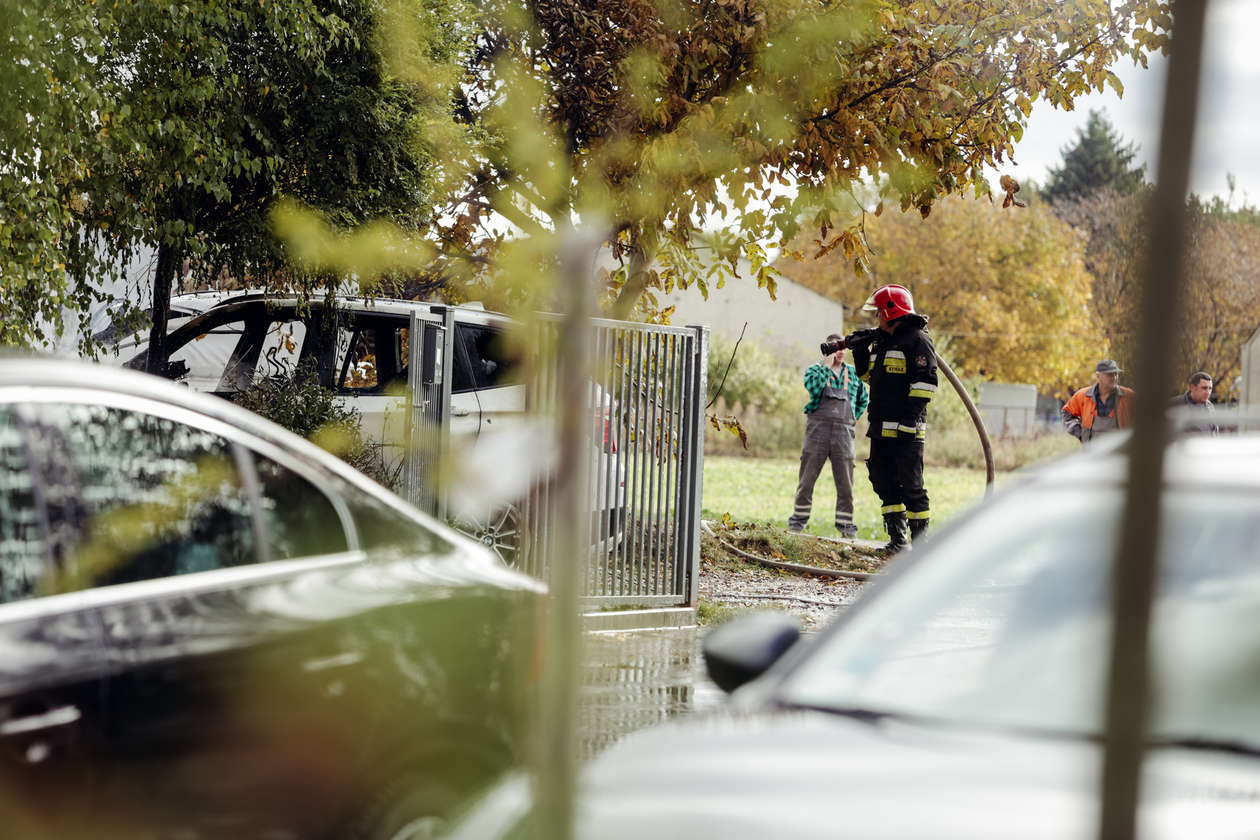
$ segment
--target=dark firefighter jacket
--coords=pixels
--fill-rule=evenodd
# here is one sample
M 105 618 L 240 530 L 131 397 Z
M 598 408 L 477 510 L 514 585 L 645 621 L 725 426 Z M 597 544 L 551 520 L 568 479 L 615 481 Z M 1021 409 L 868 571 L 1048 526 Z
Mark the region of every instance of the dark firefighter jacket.
M 896 319 L 892 333 L 875 330 L 873 339 L 868 345 L 852 347 L 852 357 L 858 375 L 869 382 L 870 391 L 868 436 L 874 438 L 924 439 L 926 427 L 926 407 L 937 391 L 937 367 L 934 347 L 925 330 L 926 318 L 916 314 Z

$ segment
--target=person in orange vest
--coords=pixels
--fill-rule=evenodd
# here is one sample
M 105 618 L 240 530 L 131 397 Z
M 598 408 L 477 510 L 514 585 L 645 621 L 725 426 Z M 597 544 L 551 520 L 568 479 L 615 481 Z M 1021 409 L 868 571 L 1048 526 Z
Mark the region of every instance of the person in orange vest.
M 1119 375 L 1122 371 L 1114 360 L 1104 359 L 1097 364 L 1095 371 L 1096 382 L 1092 387 L 1078 389 L 1062 408 L 1062 415 L 1067 431 L 1083 443 L 1087 442 L 1111 430 L 1129 428 L 1132 422 L 1131 411 L 1134 391 L 1118 384 Z

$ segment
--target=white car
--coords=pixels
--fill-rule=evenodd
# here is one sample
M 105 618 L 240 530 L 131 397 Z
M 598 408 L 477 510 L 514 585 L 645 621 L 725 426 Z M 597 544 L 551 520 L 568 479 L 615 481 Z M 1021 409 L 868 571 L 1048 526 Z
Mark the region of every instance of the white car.
M 265 377 L 286 373 L 303 363 L 313 364 L 321 384 L 360 414 L 363 437 L 386 446 L 387 460 L 399 463 L 404 456 L 407 421 L 407 395 L 411 318 L 414 312 L 430 315 L 441 305 L 389 299 L 339 298 L 333 310 L 314 300 L 305 305 L 296 298 L 248 295 L 226 298 L 169 333 L 167 377 L 202 392 L 210 392 L 229 399 Z M 519 477 L 524 471 L 545 469 L 551 447 L 537 445 L 537 430 L 530 431 L 526 418 L 526 387 L 519 374 L 519 362 L 508 354 L 502 338 L 512 319 L 477 306 L 450 307 L 454 314 L 448 427 L 454 450 L 469 453 L 469 463 L 477 463 L 477 453 L 504 452 L 535 456 L 533 462 L 475 479 L 486 503 L 480 512 L 465 502 L 459 517 L 465 529 L 511 564 L 516 560 L 522 523 L 517 502 L 528 483 Z M 610 547 L 619 538 L 626 519 L 624 467 L 612 456 L 616 451 L 612 400 L 594 385 L 602 434 L 595 430 L 593 447 L 595 539 L 601 547 Z M 125 366 L 144 369 L 147 351 L 141 347 Z M 172 300 L 178 306 L 186 295 Z

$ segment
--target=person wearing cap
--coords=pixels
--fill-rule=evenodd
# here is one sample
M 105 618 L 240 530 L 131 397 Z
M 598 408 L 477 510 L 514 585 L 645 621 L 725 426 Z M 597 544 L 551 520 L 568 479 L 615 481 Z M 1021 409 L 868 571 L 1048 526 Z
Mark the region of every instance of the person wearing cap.
M 852 366 L 844 361 L 844 347 L 841 347 L 804 371 L 803 384 L 810 398 L 803 409 L 806 425 L 793 512 L 788 522 L 789 531 L 802 532 L 810 517 L 814 487 L 824 464 L 829 460 L 836 489 L 835 526 L 843 538 L 854 538 L 858 532 L 853 520 L 852 479 L 855 455 L 855 424 L 865 411 L 868 400 L 866 388 Z M 840 344 L 842 337 L 836 333 L 827 337 L 824 350 Z
M 904 286 L 892 284 L 875 289 L 862 308 L 876 313 L 879 328 L 855 332 L 845 339 L 846 346 L 851 348 L 856 372 L 869 382 L 870 398 L 868 410 L 870 453 L 867 463 L 871 485 L 881 501 L 881 512 L 890 540 L 885 547 L 889 552 L 905 549 L 926 531 L 930 520 L 929 498 L 922 479 L 927 405 L 937 391 L 937 365 L 935 349 L 926 331 L 927 318 L 916 312 L 910 291 Z
M 1170 400 L 1169 407 L 1180 412 L 1187 421 L 1191 416 L 1196 419 L 1192 422 L 1184 422 L 1181 428 L 1185 431 L 1214 435 L 1218 434 L 1219 428 L 1212 417 L 1216 409 L 1210 399 L 1213 388 L 1213 382 L 1210 374 L 1200 371 L 1191 375 L 1188 381 L 1188 391 Z
M 1087 442 L 1111 430 L 1129 428 L 1132 422 L 1131 418 L 1133 391 L 1118 384 L 1119 375 L 1122 371 L 1114 360 L 1104 359 L 1097 364 L 1095 371 L 1096 382 L 1092 387 L 1078 389 L 1062 408 L 1062 415 L 1067 431 L 1083 443 Z

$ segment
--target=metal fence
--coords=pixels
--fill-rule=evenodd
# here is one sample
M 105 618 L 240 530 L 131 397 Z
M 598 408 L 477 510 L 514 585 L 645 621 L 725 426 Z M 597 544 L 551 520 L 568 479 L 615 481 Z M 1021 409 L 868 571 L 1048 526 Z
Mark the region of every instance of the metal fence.
M 596 319 L 592 320 L 589 449 L 591 455 L 585 477 L 591 520 L 580 524 L 591 546 L 582 568 L 581 590 L 585 607 L 645 607 L 694 605 L 698 597 L 699 525 L 704 439 L 708 327 L 671 327 Z M 432 315 L 414 314 L 410 355 L 412 383 L 405 495 L 421 508 L 444 516 L 446 504 L 434 479 L 449 441 L 449 415 L 455 326 L 449 310 Z M 518 567 L 546 581 L 550 573 L 546 549 L 551 530 L 576 524 L 556 521 L 552 503 L 553 475 L 536 475 L 530 492 L 515 505 L 519 513 Z M 555 356 L 544 351 L 538 364 L 528 365 L 524 409 L 533 417 L 555 417 L 558 406 Z M 533 326 L 529 347 L 555 348 L 560 318 L 542 315 Z

